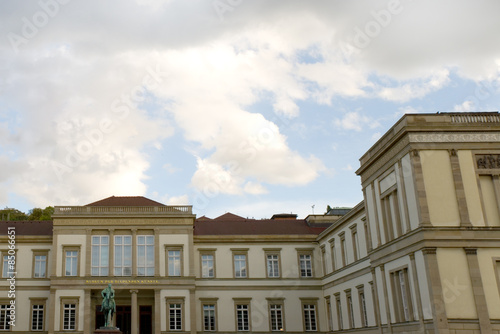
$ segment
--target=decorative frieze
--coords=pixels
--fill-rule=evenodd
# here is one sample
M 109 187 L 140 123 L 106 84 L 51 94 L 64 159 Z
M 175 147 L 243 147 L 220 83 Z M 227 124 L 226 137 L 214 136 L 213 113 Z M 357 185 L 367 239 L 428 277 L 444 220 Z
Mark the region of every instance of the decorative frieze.
M 481 154 L 475 156 L 477 169 L 500 169 L 500 154 Z
M 410 142 L 415 143 L 445 143 L 468 142 L 500 142 L 500 133 L 488 133 L 473 132 L 469 133 L 429 133 L 409 134 Z

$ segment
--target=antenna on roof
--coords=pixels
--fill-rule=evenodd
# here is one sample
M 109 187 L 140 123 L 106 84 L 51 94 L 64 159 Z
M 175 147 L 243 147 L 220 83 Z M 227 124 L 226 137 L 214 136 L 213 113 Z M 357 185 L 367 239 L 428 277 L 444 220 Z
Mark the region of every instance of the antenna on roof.
M 312 207 L 312 213 L 314 216 L 314 211 L 315 205 L 310 206 Z

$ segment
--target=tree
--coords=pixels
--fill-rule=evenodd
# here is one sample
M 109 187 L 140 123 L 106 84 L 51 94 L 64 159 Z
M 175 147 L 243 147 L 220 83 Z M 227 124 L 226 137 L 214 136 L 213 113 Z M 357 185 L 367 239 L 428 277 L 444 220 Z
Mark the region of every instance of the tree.
M 39 208 L 35 208 L 29 211 L 29 215 L 27 219 L 30 220 L 49 220 L 53 219 L 51 217 L 54 212 L 54 208 L 50 206 L 49 206 L 44 209 Z
M 18 221 L 27 220 L 28 216 L 24 213 L 16 209 L 12 208 L 6 208 L 1 210 L 0 211 L 0 218 L 3 220 L 14 221 Z

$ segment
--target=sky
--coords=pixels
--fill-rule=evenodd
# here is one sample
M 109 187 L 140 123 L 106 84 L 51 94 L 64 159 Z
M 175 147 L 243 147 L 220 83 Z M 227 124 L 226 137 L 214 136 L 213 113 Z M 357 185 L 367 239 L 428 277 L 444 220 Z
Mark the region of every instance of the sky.
M 25 212 L 34 207 L 83 205 L 111 196 L 144 196 L 169 205 L 192 205 L 194 214 L 214 218 L 227 212 L 250 218 L 265 218 L 277 213 L 295 213 L 300 217 L 324 213 L 327 207 L 351 207 L 363 200 L 359 176 L 355 174 L 361 156 L 405 113 L 496 111 L 500 103 L 500 1 L 440 1 L 226 0 L 122 0 L 94 1 L 72 0 L 0 1 L 0 208 L 13 207 Z

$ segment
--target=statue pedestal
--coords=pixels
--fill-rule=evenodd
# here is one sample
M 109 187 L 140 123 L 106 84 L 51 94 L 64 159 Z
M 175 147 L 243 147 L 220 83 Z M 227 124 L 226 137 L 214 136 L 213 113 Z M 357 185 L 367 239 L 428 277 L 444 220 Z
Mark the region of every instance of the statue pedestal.
M 122 332 L 116 327 L 102 327 L 94 331 L 94 334 L 122 334 Z

